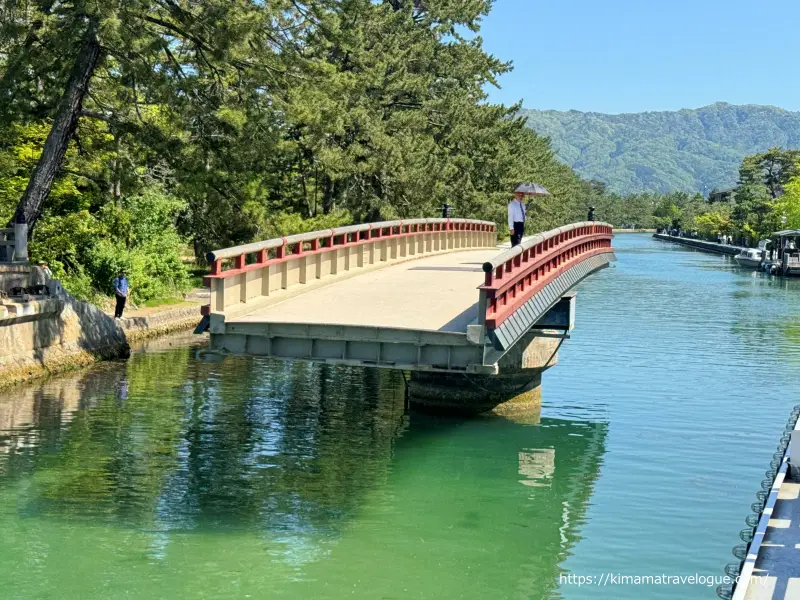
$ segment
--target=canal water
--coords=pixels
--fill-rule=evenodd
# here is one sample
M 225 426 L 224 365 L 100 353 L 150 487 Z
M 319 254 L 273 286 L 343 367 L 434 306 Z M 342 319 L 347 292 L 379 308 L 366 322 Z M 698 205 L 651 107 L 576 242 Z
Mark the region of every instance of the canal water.
M 721 577 L 792 406 L 800 401 L 800 283 L 737 270 L 729 259 L 654 241 L 647 235 L 620 235 L 615 240 L 619 262 L 581 284 L 576 329 L 561 351 L 558 366 L 545 373 L 542 410 L 513 418 L 446 419 L 405 412 L 402 375 L 394 372 L 242 358 L 202 363 L 190 338 L 153 342 L 124 363 L 110 363 L 17 389 L 0 396 L 0 596 L 4 599 L 386 599 L 715 598 L 713 586 L 682 584 L 625 585 L 614 576 Z M 600 583 L 577 585 L 580 576 Z

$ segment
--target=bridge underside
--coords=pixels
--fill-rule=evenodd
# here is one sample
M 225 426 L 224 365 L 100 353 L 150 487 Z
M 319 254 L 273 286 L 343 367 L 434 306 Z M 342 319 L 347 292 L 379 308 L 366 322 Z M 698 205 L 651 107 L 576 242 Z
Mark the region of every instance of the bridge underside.
M 568 292 L 591 272 L 607 266 L 608 260 L 589 260 L 558 277 L 488 337 L 475 333 L 480 327 L 477 288 L 482 279 L 482 263 L 497 255 L 497 249 L 480 249 L 440 254 L 393 265 L 279 297 L 266 298 L 248 307 L 245 312 L 222 319 L 212 317 L 210 325 L 212 349 L 225 352 L 419 371 L 497 374 L 499 361 L 516 341 L 537 328 L 571 330 L 574 303 Z

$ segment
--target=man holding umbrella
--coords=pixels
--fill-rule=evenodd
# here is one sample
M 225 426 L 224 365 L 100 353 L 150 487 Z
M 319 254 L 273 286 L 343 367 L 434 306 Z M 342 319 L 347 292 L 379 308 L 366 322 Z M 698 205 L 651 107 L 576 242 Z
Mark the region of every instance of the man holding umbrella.
M 524 235 L 524 227 L 527 214 L 527 208 L 525 201 L 525 196 L 546 196 L 551 194 L 544 187 L 538 184 L 529 182 L 519 184 L 514 191 L 514 197 L 508 205 L 508 223 L 511 236 L 511 243 L 512 247 L 517 245 L 521 242 Z

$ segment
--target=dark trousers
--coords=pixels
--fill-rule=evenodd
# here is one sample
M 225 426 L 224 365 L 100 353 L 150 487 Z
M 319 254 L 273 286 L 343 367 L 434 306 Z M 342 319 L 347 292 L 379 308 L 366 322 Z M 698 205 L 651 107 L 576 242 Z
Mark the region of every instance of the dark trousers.
M 116 297 L 115 318 L 121 318 L 126 305 L 127 297 L 118 295 Z
M 524 222 L 513 222 L 513 230 L 511 233 L 511 243 L 512 247 L 518 245 L 521 241 L 524 235 Z

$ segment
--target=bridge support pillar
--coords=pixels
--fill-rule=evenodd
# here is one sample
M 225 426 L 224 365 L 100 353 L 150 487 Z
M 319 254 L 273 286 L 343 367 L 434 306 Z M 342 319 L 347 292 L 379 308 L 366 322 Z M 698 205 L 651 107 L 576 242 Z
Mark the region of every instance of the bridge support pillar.
M 540 410 L 542 373 L 557 363 L 557 352 L 562 339 L 551 337 L 542 337 L 540 333 L 531 333 L 516 344 L 498 363 L 498 375 L 482 375 L 462 373 L 413 372 L 408 387 L 410 404 L 417 409 L 430 412 L 473 415 L 484 413 L 509 414 Z

